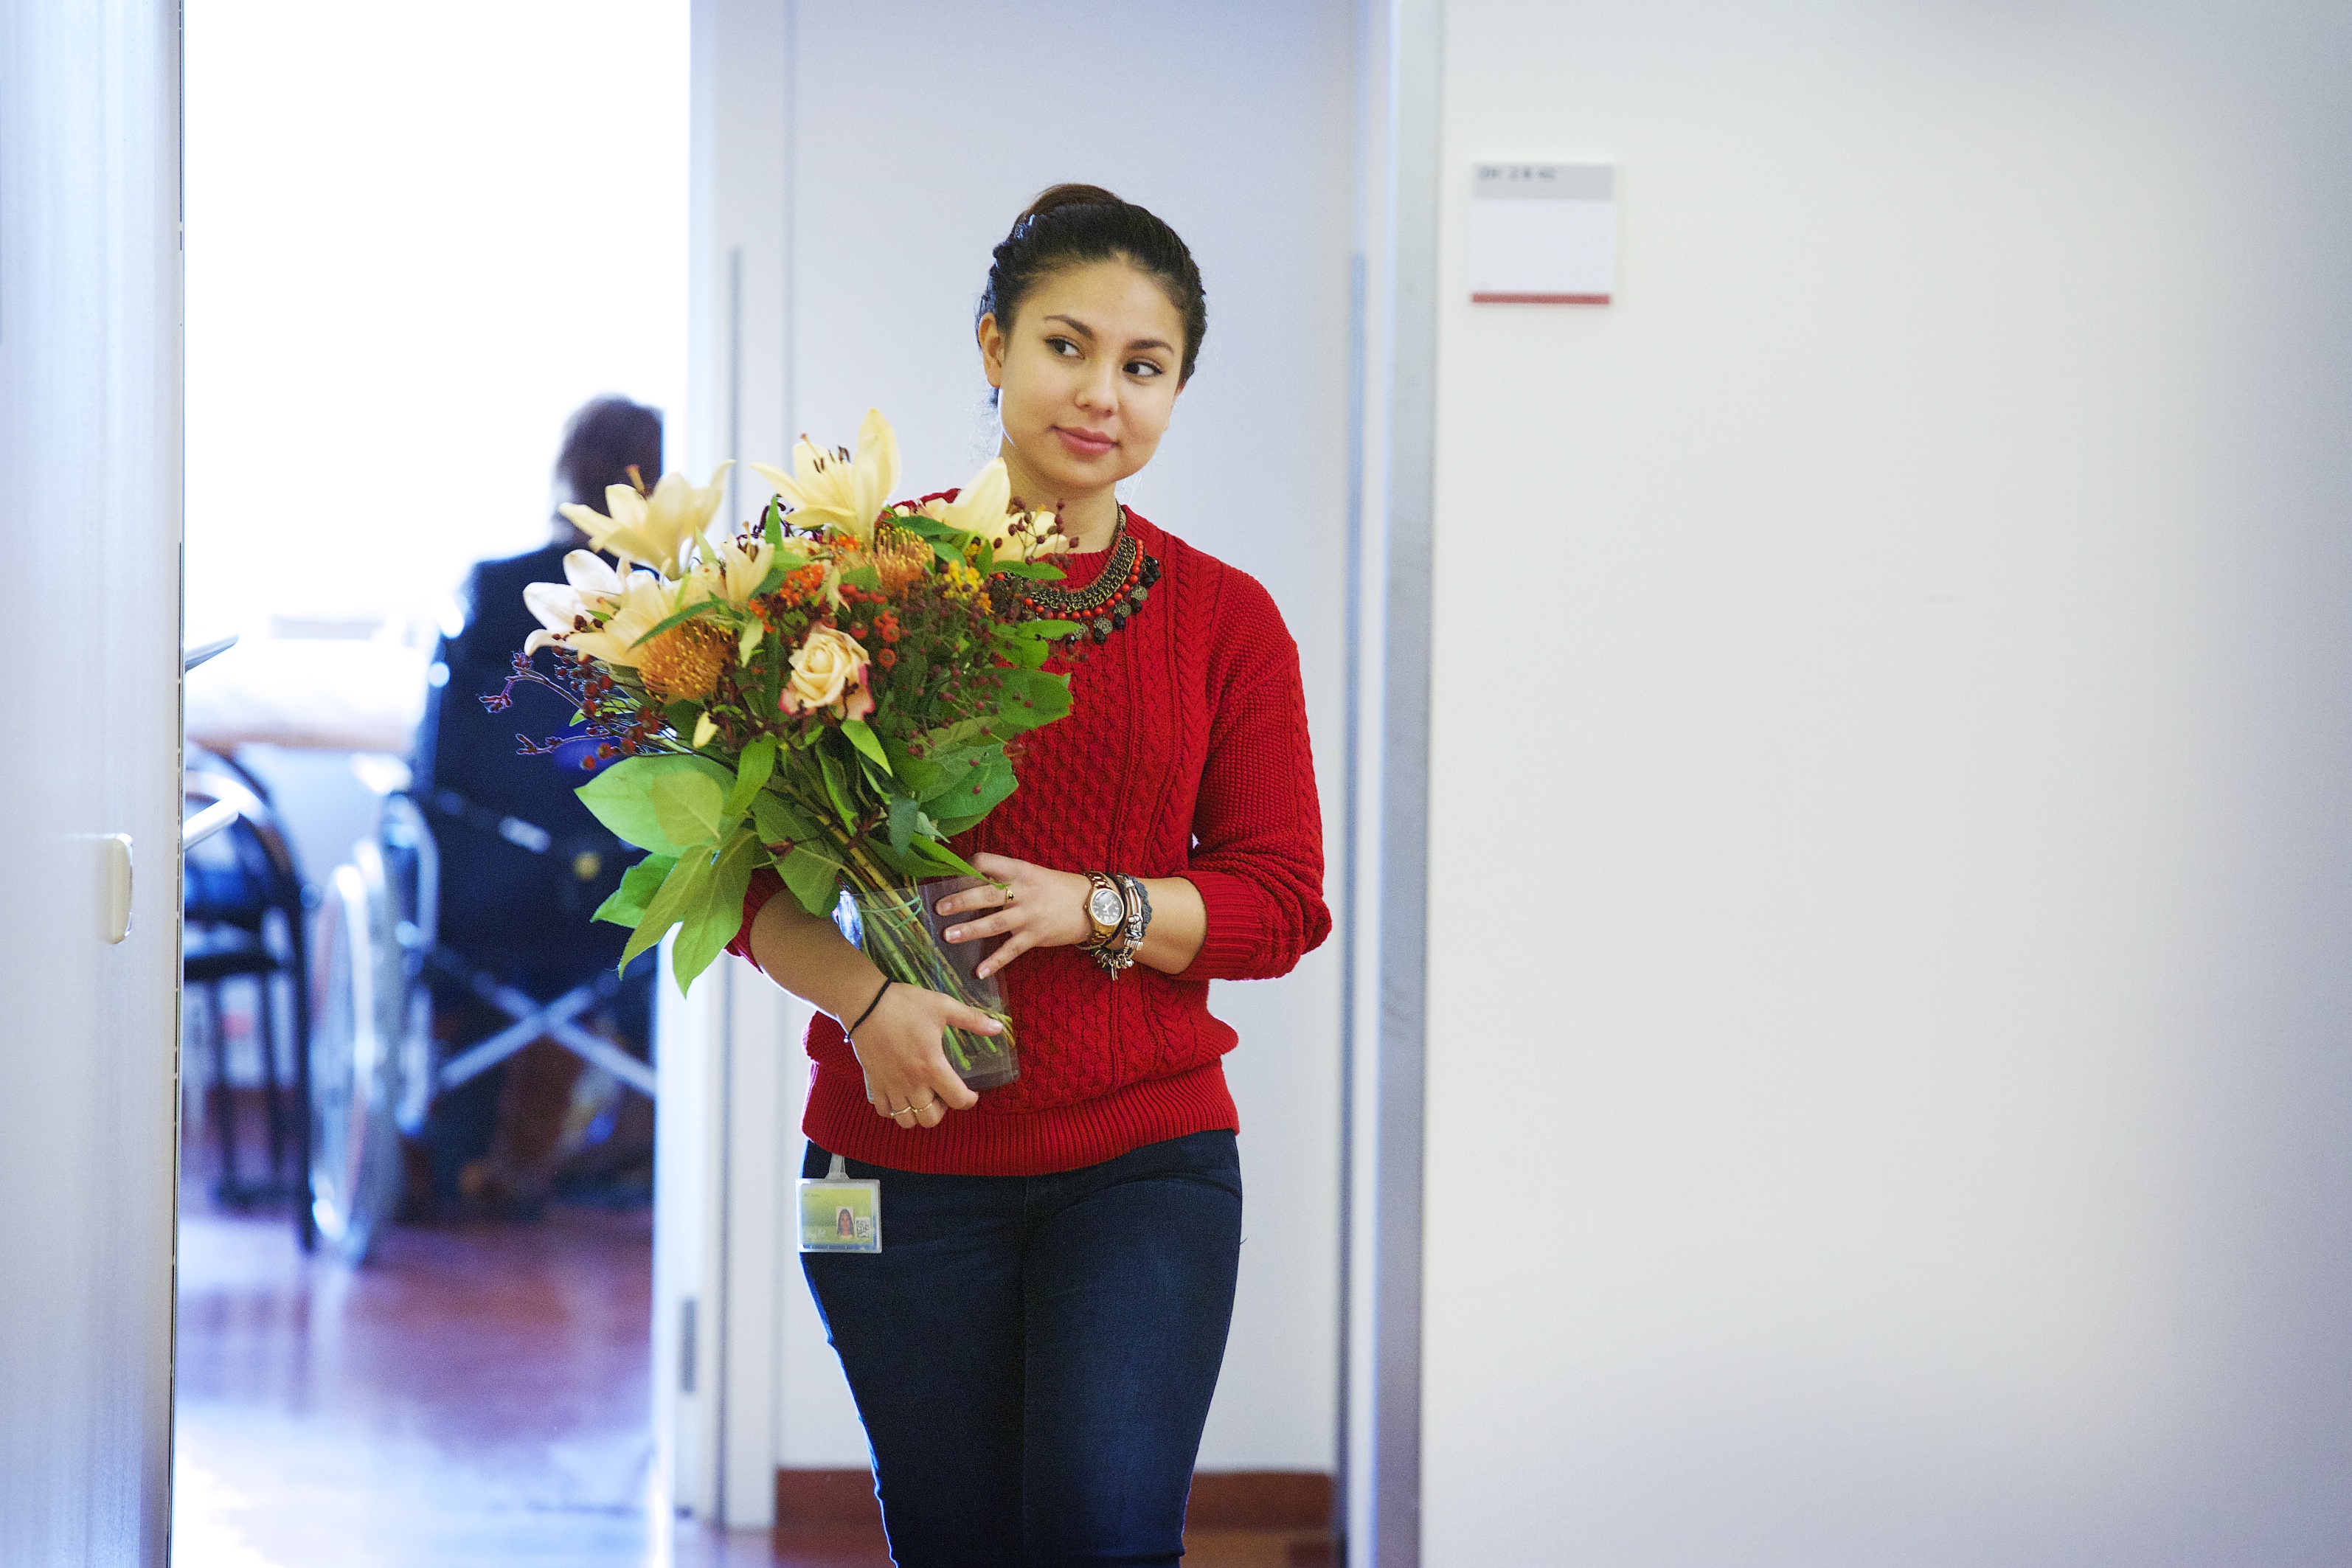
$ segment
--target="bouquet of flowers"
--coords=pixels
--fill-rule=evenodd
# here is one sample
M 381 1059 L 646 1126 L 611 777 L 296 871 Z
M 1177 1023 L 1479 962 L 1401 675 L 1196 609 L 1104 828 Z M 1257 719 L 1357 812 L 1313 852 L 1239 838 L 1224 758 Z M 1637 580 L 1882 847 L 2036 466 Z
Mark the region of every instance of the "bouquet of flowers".
M 1013 1034 L 993 984 L 936 942 L 924 882 L 979 874 L 947 845 L 1015 790 L 1007 742 L 1069 711 L 1068 677 L 1041 668 L 1076 623 L 1029 617 L 1023 584 L 1062 575 L 1047 558 L 1067 548 L 1055 518 L 1016 506 L 1002 460 L 993 461 L 951 500 L 886 504 L 898 476 L 896 437 L 877 410 L 866 416 L 856 455 L 798 443 L 793 473 L 751 465 L 777 492 L 755 527 L 711 539 L 726 466 L 703 488 L 669 474 L 651 490 L 613 486 L 604 514 L 577 504 L 562 510 L 620 569 L 584 549 L 565 557 L 566 584 L 532 584 L 525 599 L 542 626 L 514 661 L 515 679 L 484 701 L 503 711 L 518 680 L 552 686 L 572 702 L 601 771 L 577 793 L 614 834 L 647 851 L 595 917 L 632 928 L 623 965 L 677 927 L 672 963 L 683 990 L 736 934 L 753 870 L 771 865 L 806 911 L 834 915 L 892 978 L 949 992 L 1006 1023 L 1000 1037 L 951 1033 L 948 1053 L 969 1079 L 1009 1079 Z M 568 655 L 551 679 L 529 657 L 550 645 Z

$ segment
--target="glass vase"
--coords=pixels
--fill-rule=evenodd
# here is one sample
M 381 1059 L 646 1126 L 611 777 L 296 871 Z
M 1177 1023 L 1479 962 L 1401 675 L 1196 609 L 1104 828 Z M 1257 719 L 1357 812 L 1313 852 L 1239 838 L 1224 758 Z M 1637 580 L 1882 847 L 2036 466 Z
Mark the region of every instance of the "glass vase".
M 841 932 L 892 980 L 942 993 L 1001 1021 L 1003 1032 L 990 1037 L 951 1027 L 943 1033 L 942 1045 L 950 1062 L 968 1087 L 981 1091 L 1014 1081 L 1020 1075 L 1013 1022 L 994 977 L 979 977 L 973 971 L 998 942 L 985 940 L 950 944 L 940 938 L 944 922 L 936 912 L 937 902 L 951 894 L 985 884 L 982 879 L 960 877 L 872 887 L 853 882 L 843 889 L 833 917 Z

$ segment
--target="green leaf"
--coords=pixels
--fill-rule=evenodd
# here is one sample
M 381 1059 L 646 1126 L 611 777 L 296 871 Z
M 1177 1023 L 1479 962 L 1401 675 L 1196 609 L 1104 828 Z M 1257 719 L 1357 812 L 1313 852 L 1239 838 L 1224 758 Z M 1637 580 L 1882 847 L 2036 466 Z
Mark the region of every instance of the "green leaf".
M 817 837 L 817 830 L 790 805 L 772 792 L 763 791 L 753 798 L 751 810 L 756 828 L 763 842 L 769 844 L 803 844 Z
M 687 621 L 699 617 L 725 621 L 723 602 L 712 599 L 698 599 L 667 616 L 632 642 L 631 647 L 643 647 L 651 639 Z
M 1044 639 L 1024 637 L 1000 626 L 997 640 L 997 650 L 1002 658 L 1014 668 L 1026 670 L 1040 668 L 1052 655 L 1054 650 L 1051 643 Z
M 894 796 L 889 803 L 888 837 L 892 848 L 903 854 L 916 831 L 918 819 L 921 815 L 918 801 L 905 796 Z
M 842 731 L 857 750 L 880 765 L 887 775 L 890 771 L 890 762 L 875 732 L 865 721 L 858 719 L 846 719 L 839 725 Z
M 712 779 L 723 790 L 733 779 L 721 765 L 704 757 L 672 753 L 628 758 L 609 766 L 574 792 L 602 825 L 626 842 L 659 855 L 677 856 L 698 840 L 678 841 L 664 828 L 655 808 L 652 792 L 656 781 L 679 773 L 698 773 Z
M 797 847 L 779 867 L 780 876 L 807 913 L 823 918 L 829 916 L 837 899 L 839 868 L 829 859 L 804 847 Z
M 1042 561 L 1026 562 L 1007 558 L 994 562 L 992 575 L 1003 575 L 1029 580 L 1059 581 L 1066 575 L 1063 571 Z
M 818 761 L 821 778 L 824 790 L 845 829 L 852 827 L 859 816 L 851 803 L 849 785 L 843 767 L 829 747 L 820 745 L 811 749 Z
M 909 879 L 928 877 L 935 874 L 930 862 L 914 852 L 912 848 L 902 851 L 894 848 L 885 840 L 868 838 L 863 842 L 862 852 L 873 863 L 886 869 Z
M 786 548 L 783 532 L 782 498 L 772 498 L 763 514 L 762 533 L 770 548 L 770 566 L 754 595 L 772 594 L 781 587 L 785 577 L 807 563 L 805 556 Z
M 942 752 L 954 748 L 966 746 L 987 738 L 991 732 L 991 721 L 982 719 L 967 719 L 923 732 L 915 738 L 922 742 L 926 755 L 935 758 Z
M 916 757 L 902 742 L 894 737 L 883 736 L 881 742 L 887 754 L 891 774 L 908 791 L 919 799 L 924 798 L 937 787 L 942 776 L 937 764 L 929 759 Z
M 1013 623 L 1004 628 L 1010 635 L 1035 638 L 1047 643 L 1076 635 L 1083 629 L 1080 623 L 1065 619 L 1040 619 Z
M 1003 743 L 992 741 L 983 745 L 965 746 L 936 753 L 932 759 L 939 775 L 917 798 L 920 800 L 950 799 L 950 808 L 961 814 L 965 809 L 952 801 L 953 795 L 969 795 L 972 784 L 980 781 L 979 770 L 984 769 L 992 758 L 1003 758 Z
M 676 864 L 676 856 L 649 855 L 627 869 L 614 891 L 596 910 L 592 920 L 629 927 L 636 926 L 645 916 L 646 905 Z
M 878 592 L 882 586 L 877 569 L 870 563 L 857 566 L 842 573 L 839 579 L 841 585 L 858 588 L 869 592 Z
M 1069 713 L 1072 704 L 1067 676 L 1018 668 L 1001 671 L 1004 704 L 991 728 L 999 738 L 1006 738 L 1051 722 Z
M 946 844 L 928 837 L 919 837 L 911 841 L 912 851 L 929 862 L 930 875 L 982 876 L 978 871 Z
M 894 527 L 929 541 L 958 542 L 970 536 L 942 521 L 918 511 L 896 516 L 891 520 Z
M 677 771 L 662 775 L 650 786 L 654 813 L 663 833 L 674 843 L 688 847 L 715 842 L 730 819 L 725 810 L 728 791 L 709 776 L 697 771 Z
M 706 854 L 695 853 L 679 858 L 652 898 L 623 952 L 619 967 L 624 971 L 639 953 L 656 944 L 671 927 L 699 910 L 712 870 L 711 858 Z
M 981 765 L 950 769 L 954 780 L 950 786 L 922 803 L 938 822 L 941 831 L 950 837 L 969 829 L 1014 791 L 1018 782 L 1001 749 L 993 749 L 980 754 Z
M 735 777 L 725 802 L 725 814 L 730 819 L 739 818 L 751 808 L 752 802 L 772 773 L 777 748 L 774 737 L 763 735 L 748 744 L 740 755 Z
M 672 968 L 682 995 L 741 928 L 745 895 L 751 871 L 765 853 L 752 834 L 740 828 L 728 841 L 702 890 L 700 906 L 686 917 L 671 951 Z

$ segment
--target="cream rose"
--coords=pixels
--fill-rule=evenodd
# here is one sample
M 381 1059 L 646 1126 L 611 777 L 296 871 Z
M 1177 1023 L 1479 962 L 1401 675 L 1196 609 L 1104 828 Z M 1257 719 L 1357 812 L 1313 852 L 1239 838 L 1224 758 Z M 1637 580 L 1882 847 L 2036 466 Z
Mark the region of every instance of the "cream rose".
M 790 662 L 791 674 L 779 699 L 780 710 L 793 714 L 837 705 L 842 717 L 864 719 L 876 706 L 867 686 L 868 652 L 853 637 L 835 626 L 821 625 L 812 626 Z

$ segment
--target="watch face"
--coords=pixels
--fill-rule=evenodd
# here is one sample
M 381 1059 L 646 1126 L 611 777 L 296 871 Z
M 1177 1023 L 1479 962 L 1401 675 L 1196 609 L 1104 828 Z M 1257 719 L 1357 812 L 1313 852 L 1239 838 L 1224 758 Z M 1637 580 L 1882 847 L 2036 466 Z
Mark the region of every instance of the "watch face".
M 1089 915 L 1097 925 L 1115 926 L 1124 920 L 1124 903 L 1118 891 L 1106 888 L 1097 888 L 1091 894 L 1088 902 Z

